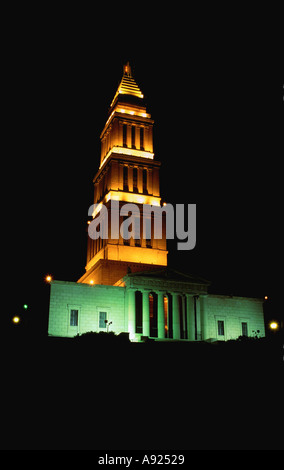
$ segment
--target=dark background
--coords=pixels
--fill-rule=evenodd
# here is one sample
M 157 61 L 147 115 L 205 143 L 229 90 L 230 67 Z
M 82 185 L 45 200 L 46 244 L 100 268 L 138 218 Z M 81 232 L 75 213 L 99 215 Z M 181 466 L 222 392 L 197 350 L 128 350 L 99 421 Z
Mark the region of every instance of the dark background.
M 49 286 L 43 279 L 50 273 L 54 279 L 75 281 L 83 274 L 86 258 L 86 224 L 88 209 L 93 200 L 92 179 L 99 166 L 100 150 L 99 136 L 107 118 L 107 111 L 122 75 L 122 65 L 129 60 L 136 80 L 147 100 L 147 108 L 155 121 L 154 134 L 155 158 L 161 161 L 161 194 L 168 203 L 197 203 L 197 246 L 192 252 L 176 251 L 176 240 L 169 244 L 169 265 L 212 280 L 211 292 L 263 297 L 267 295 L 271 318 L 282 318 L 282 242 L 283 76 L 280 68 L 283 58 L 278 35 L 277 12 L 269 12 L 267 5 L 241 9 L 201 5 L 197 12 L 191 4 L 123 3 L 90 7 L 33 5 L 11 6 L 10 12 L 3 12 L 2 67 L 3 134 L 2 173 L 2 293 L 1 330 L 2 428 L 1 447 L 8 449 L 117 449 L 277 449 L 283 447 L 281 431 L 282 367 L 282 343 L 253 342 L 248 345 L 224 343 L 217 346 L 205 344 L 176 344 L 174 354 L 169 344 L 164 351 L 159 343 L 135 345 L 120 351 L 85 349 L 68 340 L 42 339 L 47 333 Z M 12 326 L 11 319 L 16 314 L 23 314 L 23 329 Z M 3 329 L 9 325 L 15 342 Z M 28 304 L 28 310 L 23 313 L 22 304 Z M 24 334 L 33 332 L 33 341 Z
M 283 157 L 283 94 L 278 52 L 267 40 L 267 33 L 251 21 L 252 17 L 242 18 L 240 34 L 238 15 L 217 27 L 207 28 L 210 18 L 199 16 L 200 28 L 194 29 L 195 16 L 164 12 L 160 16 L 148 7 L 139 20 L 116 10 L 110 17 L 96 13 L 87 20 L 84 15 L 75 20 L 76 11 L 38 12 L 37 21 L 30 19 L 28 11 L 18 11 L 9 19 L 3 57 L 5 81 L 4 95 L 7 105 L 4 122 L 4 131 L 7 142 L 4 152 L 2 173 L 3 177 L 5 220 L 3 256 L 10 261 L 5 269 L 8 296 L 4 314 L 7 321 L 27 303 L 37 325 L 45 331 L 48 308 L 49 287 L 43 280 L 48 273 L 55 279 L 75 281 L 84 273 L 87 240 L 86 225 L 88 208 L 93 202 L 92 180 L 98 169 L 100 156 L 100 134 L 107 118 L 108 109 L 122 75 L 122 65 L 129 60 L 136 80 L 146 98 L 147 108 L 155 121 L 154 132 L 155 158 L 161 161 L 161 195 L 170 203 L 197 203 L 197 245 L 193 251 L 176 251 L 176 240 L 169 243 L 169 265 L 212 280 L 211 292 L 262 297 L 267 294 L 278 316 L 279 277 L 278 269 L 282 256 L 280 239 L 281 215 L 281 161 Z

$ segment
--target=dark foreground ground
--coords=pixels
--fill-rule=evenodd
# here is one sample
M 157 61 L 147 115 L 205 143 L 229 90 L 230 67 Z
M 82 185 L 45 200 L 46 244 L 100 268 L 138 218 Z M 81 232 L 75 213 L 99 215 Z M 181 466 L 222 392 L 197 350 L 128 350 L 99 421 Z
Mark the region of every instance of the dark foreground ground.
M 213 344 L 199 343 L 169 343 L 132 344 L 117 341 L 100 344 L 90 341 L 81 341 L 43 337 L 36 340 L 32 338 L 4 338 L 1 350 L 1 449 L 61 449 L 131 450 L 260 449 L 282 449 L 284 352 L 282 337 L 277 336 L 267 339 Z

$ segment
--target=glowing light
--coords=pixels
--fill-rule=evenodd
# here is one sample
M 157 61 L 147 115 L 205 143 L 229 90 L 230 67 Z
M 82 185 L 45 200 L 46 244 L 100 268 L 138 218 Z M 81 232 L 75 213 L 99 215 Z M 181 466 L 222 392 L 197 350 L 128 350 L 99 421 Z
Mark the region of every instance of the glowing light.
M 51 282 L 52 280 L 52 276 L 51 275 L 47 275 L 45 278 L 46 282 Z
M 111 114 L 110 118 L 109 119 L 113 116 L 114 112 L 121 113 L 123 113 L 138 116 L 148 118 L 146 117 L 150 118 L 152 116 L 148 113 L 142 112 L 141 111 L 129 110 L 122 108 L 115 108 L 115 109 Z
M 134 110 L 128 111 L 128 110 L 116 107 L 112 112 L 107 120 L 103 131 L 101 134 L 101 137 L 104 133 L 104 129 L 105 130 L 109 123 L 115 113 L 122 113 L 129 114 L 146 118 L 151 118 L 151 114 L 143 112 L 137 111 L 132 111 Z
M 93 285 L 94 283 L 94 281 L 92 280 L 90 280 L 90 284 Z
M 268 300 L 268 296 L 265 296 L 264 299 L 267 300 Z
M 12 318 L 12 322 L 15 324 L 18 324 L 20 321 L 20 317 L 19 316 L 15 316 Z
M 270 322 L 269 327 L 270 329 L 275 330 L 279 328 L 279 324 L 275 321 L 271 321 L 273 322 Z
M 26 311 L 28 309 L 28 305 L 26 304 L 24 304 L 23 307 Z
M 112 189 L 105 197 L 103 202 L 107 202 L 110 200 L 115 200 L 120 201 L 137 204 L 147 204 L 155 206 L 160 206 L 160 202 L 161 198 L 159 197 L 134 193 L 118 191 L 113 191 Z
M 100 166 L 100 168 L 101 168 L 110 156 L 112 153 L 128 155 L 141 157 L 143 158 L 154 159 L 154 153 L 152 152 L 136 149 L 129 148 L 125 147 L 113 146 L 104 158 Z

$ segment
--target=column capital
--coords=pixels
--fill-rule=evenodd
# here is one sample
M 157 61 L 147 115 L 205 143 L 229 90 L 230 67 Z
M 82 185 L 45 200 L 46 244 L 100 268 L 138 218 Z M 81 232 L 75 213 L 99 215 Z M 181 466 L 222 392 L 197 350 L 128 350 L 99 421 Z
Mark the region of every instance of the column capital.
M 157 295 L 162 296 L 168 295 L 163 291 L 161 290 L 157 290 L 155 291 Z
M 146 293 L 144 294 L 148 293 L 148 294 L 153 291 L 151 288 L 146 288 L 142 287 L 144 288 L 136 288 L 139 290 L 143 293 Z

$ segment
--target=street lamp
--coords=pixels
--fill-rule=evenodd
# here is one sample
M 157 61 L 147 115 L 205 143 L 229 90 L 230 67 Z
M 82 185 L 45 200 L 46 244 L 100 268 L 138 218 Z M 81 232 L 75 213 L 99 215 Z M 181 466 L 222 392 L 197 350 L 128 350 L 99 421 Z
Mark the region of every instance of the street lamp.
M 275 321 L 271 321 L 269 324 L 269 328 L 274 331 L 276 331 L 279 327 L 279 323 Z

